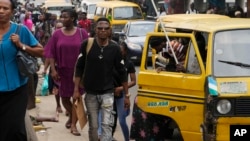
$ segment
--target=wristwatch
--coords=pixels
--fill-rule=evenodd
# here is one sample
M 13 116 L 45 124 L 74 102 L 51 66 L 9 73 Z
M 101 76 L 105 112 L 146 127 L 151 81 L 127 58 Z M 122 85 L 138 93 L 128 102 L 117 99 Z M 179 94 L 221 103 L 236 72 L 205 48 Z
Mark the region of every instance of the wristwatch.
M 22 47 L 22 51 L 23 49 L 25 52 L 26 48 L 26 47 L 23 43 Z
M 124 96 L 127 98 L 128 98 L 132 95 L 129 93 Z

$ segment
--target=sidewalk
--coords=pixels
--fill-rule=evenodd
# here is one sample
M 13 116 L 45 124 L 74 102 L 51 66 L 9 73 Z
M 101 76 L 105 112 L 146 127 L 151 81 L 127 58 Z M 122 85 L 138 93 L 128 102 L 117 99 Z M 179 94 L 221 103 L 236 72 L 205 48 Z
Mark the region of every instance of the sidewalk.
M 68 118 L 65 114 L 65 109 L 63 109 L 63 113 L 60 113 L 59 116 L 59 122 L 44 122 L 42 123 L 46 126 L 44 127 L 49 127 L 51 128 L 47 129 L 48 133 L 48 139 L 41 139 L 43 138 L 39 136 L 37 137 L 41 140 L 38 141 L 88 141 L 88 124 L 84 127 L 82 131 L 80 129 L 79 123 L 77 123 L 77 127 L 79 131 L 81 134 L 81 136 L 75 136 L 70 133 L 70 129 L 66 129 L 65 124 Z M 41 103 L 37 103 L 36 106 L 36 108 L 29 110 L 29 114 L 35 116 L 39 115 L 41 116 L 52 117 L 56 115 L 56 104 L 55 100 L 54 95 L 51 95 L 47 96 L 37 96 L 37 98 L 41 99 Z M 118 141 L 123 141 L 123 136 L 119 123 L 118 123 L 114 138 Z M 131 119 L 131 116 L 130 116 L 126 119 L 129 120 Z M 128 125 L 130 125 L 130 123 L 128 120 Z
M 38 135 L 39 141 L 89 141 L 88 138 L 88 123 L 81 131 L 80 128 L 79 123 L 77 123 L 77 126 L 78 130 L 81 134 L 81 136 L 74 136 L 74 135 L 70 133 L 70 129 L 65 128 L 65 124 L 68 118 L 65 114 L 65 110 L 62 104 L 61 104 L 63 111 L 64 112 L 59 114 L 59 122 L 44 122 L 42 123 L 46 126 L 44 127 L 49 127 L 49 129 L 47 129 L 48 133 L 48 139 L 44 139 L 39 133 Z M 39 71 L 38 70 L 39 79 L 37 89 L 37 96 L 35 96 L 41 100 L 41 102 L 40 103 L 36 103 L 36 108 L 29 110 L 29 114 L 33 116 L 37 116 L 39 115 L 43 117 L 55 117 L 56 115 L 56 105 L 55 96 L 53 95 L 44 96 L 40 96 L 40 87 L 43 81 L 42 71 L 44 66 L 42 64 Z M 123 135 L 118 121 L 114 137 L 117 141 L 122 141 L 124 140 Z M 127 118 L 127 123 L 130 129 L 131 122 L 131 119 L 132 113 L 130 113 L 130 114 Z M 131 106 L 131 112 L 133 105 L 134 95 L 130 98 Z M 131 88 L 131 92 L 136 91 L 136 87 L 132 87 L 134 88 Z

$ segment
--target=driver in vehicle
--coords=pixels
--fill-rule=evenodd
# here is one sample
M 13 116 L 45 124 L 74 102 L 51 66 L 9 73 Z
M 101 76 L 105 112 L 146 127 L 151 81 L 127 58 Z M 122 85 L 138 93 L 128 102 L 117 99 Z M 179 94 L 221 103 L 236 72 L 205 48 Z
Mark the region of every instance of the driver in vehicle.
M 164 39 L 160 37 L 157 38 L 153 39 L 151 39 L 150 44 L 153 50 L 152 51 L 153 54 L 154 54 L 154 51 L 156 55 L 154 55 L 152 55 L 153 59 L 152 57 L 157 72 L 165 71 L 180 72 L 185 72 L 184 64 L 186 56 L 186 54 L 188 46 L 187 47 L 188 40 L 184 38 L 177 38 L 170 41 L 170 43 L 173 49 L 175 55 L 178 61 L 178 63 L 177 65 L 173 54 L 169 44 L 166 44 L 166 39 Z

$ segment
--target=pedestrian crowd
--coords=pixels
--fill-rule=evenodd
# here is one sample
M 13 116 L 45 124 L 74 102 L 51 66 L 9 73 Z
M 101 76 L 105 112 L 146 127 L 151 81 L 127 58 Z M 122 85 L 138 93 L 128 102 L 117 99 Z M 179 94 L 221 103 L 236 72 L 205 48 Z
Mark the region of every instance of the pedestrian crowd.
M 1 78 L 6 78 L 0 82 L 1 109 L 0 113 L 2 113 L 1 120 L 1 127 L 0 140 L 13 140 L 24 141 L 29 140 L 26 129 L 27 125 L 24 120 L 27 109 L 31 109 L 36 107 L 35 103 L 39 78 L 37 73 L 22 78 L 19 73 L 15 59 L 16 47 L 33 56 L 36 56 L 40 65 L 44 65 L 43 75 L 48 75 L 48 94 L 54 94 L 56 105 L 55 110 L 57 114 L 63 112 L 62 104 L 68 117 L 64 127 L 69 129 L 73 136 L 81 136 L 76 125 L 78 121 L 75 108 L 73 104 L 79 97 L 84 96 L 85 106 L 86 104 L 89 126 L 89 139 L 95 141 L 99 140 L 108 141 L 112 140 L 118 118 L 124 134 L 124 140 L 129 141 L 129 130 L 126 119 L 130 112 L 130 95 L 128 89 L 134 86 L 136 82 L 134 65 L 127 56 L 127 46 L 124 44 L 120 45 L 111 39 L 111 27 L 109 19 L 105 18 L 100 18 L 96 23 L 93 29 L 91 21 L 87 19 L 87 13 L 70 9 L 62 9 L 60 16 L 49 13 L 44 9 L 40 7 L 36 7 L 27 0 L 25 4 L 21 4 L 11 0 L 0 0 L 0 11 L 3 13 L 0 20 L 0 42 L 4 52 L 0 60 L 5 65 L 1 65 Z M 33 120 L 58 122 L 58 117 L 32 117 Z M 93 40 L 91 47 L 88 52 L 85 51 L 90 38 Z M 21 24 L 21 34 L 16 33 L 15 30 Z M 9 55 L 4 56 L 8 52 L 13 52 Z M 10 79 L 15 82 L 10 84 Z M 4 40 L 10 37 L 10 41 Z M 127 80 L 129 75 L 130 81 Z M 5 44 L 9 44 L 8 48 Z

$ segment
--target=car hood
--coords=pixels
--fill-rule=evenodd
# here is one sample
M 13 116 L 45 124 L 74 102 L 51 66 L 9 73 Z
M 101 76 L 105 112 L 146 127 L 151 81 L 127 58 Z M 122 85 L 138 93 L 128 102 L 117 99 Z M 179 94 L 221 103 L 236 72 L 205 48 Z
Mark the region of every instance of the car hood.
M 129 37 L 128 36 L 127 41 L 131 43 L 140 44 L 142 47 L 144 44 L 146 36 L 141 36 L 139 37 Z

